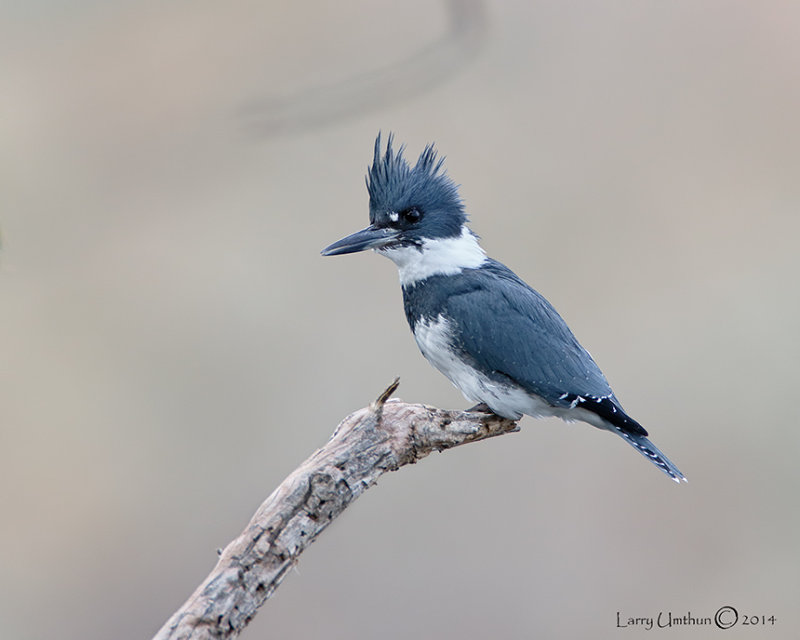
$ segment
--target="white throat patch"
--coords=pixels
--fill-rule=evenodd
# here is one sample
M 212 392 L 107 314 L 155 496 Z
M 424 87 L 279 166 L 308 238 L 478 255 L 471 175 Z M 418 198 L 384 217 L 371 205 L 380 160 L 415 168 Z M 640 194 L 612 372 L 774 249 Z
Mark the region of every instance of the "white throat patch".
M 486 253 L 479 245 L 476 236 L 464 225 L 461 235 L 453 238 L 425 240 L 420 248 L 414 247 L 386 248 L 376 249 L 376 252 L 391 259 L 398 267 L 401 285 L 405 286 L 413 284 L 435 275 L 454 275 L 466 268 L 475 268 L 487 261 Z

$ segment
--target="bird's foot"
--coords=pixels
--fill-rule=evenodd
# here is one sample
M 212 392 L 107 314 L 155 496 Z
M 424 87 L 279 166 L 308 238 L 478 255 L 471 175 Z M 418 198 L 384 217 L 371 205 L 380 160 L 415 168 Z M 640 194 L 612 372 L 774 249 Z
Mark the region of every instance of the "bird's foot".
M 466 408 L 466 412 L 475 413 L 475 412 L 482 413 L 494 413 L 489 406 L 485 403 L 481 402 L 467 409 Z

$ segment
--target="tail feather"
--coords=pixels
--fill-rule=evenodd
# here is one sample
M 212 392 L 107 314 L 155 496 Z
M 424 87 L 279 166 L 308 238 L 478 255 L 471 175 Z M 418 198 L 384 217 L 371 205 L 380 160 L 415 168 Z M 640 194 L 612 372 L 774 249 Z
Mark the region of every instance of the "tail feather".
M 639 452 L 654 464 L 676 482 L 687 481 L 685 477 L 675 465 L 646 437 L 628 432 L 614 425 L 614 430 Z

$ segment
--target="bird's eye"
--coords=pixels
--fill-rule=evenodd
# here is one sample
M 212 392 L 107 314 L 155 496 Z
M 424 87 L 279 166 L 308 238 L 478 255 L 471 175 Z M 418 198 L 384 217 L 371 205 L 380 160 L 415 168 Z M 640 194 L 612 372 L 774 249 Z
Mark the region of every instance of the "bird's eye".
M 422 212 L 416 207 L 410 207 L 400 212 L 400 215 L 404 222 L 409 223 L 415 223 L 420 220 L 422 216 Z

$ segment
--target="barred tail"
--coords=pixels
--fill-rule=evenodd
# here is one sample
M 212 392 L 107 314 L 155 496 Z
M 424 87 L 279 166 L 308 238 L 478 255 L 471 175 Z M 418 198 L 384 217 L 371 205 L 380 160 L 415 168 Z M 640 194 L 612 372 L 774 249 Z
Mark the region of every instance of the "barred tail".
M 635 434 L 624 431 L 618 427 L 614 426 L 614 430 L 639 452 L 669 476 L 676 482 L 687 481 L 685 477 L 675 465 L 645 436 Z

